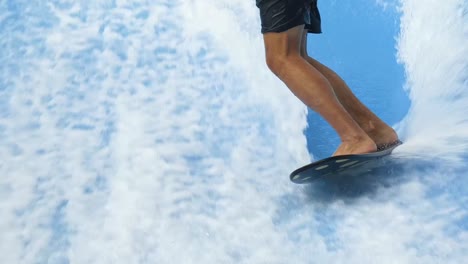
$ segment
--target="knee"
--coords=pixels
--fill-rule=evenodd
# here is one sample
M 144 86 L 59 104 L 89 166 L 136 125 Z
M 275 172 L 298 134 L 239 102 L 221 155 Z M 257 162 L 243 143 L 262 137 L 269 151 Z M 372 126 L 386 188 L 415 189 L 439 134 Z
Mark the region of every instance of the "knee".
M 288 60 L 287 56 L 280 54 L 274 54 L 270 53 L 269 55 L 267 52 L 266 57 L 266 63 L 268 67 L 274 74 L 280 78 L 283 75 L 285 66 L 286 65 Z
M 304 60 L 299 53 L 282 54 L 280 53 L 278 54 L 267 54 L 266 59 L 266 63 L 269 69 L 278 77 L 282 80 L 295 69 L 300 66 L 299 62 Z

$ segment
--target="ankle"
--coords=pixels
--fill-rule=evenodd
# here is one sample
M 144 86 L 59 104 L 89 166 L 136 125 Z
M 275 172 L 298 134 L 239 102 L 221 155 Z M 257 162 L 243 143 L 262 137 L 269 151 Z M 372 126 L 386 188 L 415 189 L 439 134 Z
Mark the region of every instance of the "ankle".
M 361 133 L 363 134 L 348 135 L 344 137 L 341 138 L 342 143 L 347 144 L 359 144 L 363 142 L 374 141 L 365 133 Z
M 370 134 L 375 133 L 375 132 L 380 130 L 381 127 L 382 129 L 382 124 L 379 125 L 372 121 L 372 120 L 368 120 L 364 122 L 361 122 L 361 128 L 368 134 Z

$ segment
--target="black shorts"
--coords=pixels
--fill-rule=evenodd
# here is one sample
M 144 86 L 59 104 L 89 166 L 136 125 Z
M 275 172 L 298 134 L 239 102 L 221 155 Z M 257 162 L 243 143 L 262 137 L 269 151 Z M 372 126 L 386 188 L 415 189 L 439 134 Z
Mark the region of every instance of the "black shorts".
M 305 25 L 305 29 L 307 29 L 309 33 L 321 33 L 321 20 L 319 11 L 317 7 L 317 0 L 256 0 L 256 4 L 260 11 L 260 15 L 262 28 L 261 33 L 276 32 L 283 32 L 299 25 Z

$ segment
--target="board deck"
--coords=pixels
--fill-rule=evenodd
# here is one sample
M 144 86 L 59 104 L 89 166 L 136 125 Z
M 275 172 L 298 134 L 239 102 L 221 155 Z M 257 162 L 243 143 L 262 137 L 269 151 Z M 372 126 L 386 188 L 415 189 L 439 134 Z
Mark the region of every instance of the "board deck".
M 352 155 L 345 155 L 330 157 L 317 161 L 293 171 L 290 175 L 290 180 L 295 183 L 300 184 L 309 183 L 318 179 L 324 179 L 331 175 L 348 174 L 358 174 L 370 169 L 372 167 L 379 166 L 378 161 L 382 158 L 391 154 L 391 153 L 397 146 L 402 145 L 400 141 L 382 150 L 366 154 Z

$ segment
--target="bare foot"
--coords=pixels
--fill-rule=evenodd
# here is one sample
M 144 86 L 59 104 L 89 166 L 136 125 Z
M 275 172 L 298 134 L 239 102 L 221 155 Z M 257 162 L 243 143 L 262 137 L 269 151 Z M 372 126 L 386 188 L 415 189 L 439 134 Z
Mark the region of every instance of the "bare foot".
M 377 150 L 377 146 L 376 145 L 372 139 L 368 137 L 364 137 L 364 138 L 357 139 L 350 141 L 344 141 L 338 148 L 332 156 L 346 155 L 351 154 L 361 154 L 373 152 Z
M 397 133 L 389 126 L 385 125 L 385 126 L 371 130 L 366 132 L 369 136 L 375 143 L 376 144 L 378 149 L 380 150 L 397 143 L 399 140 Z

